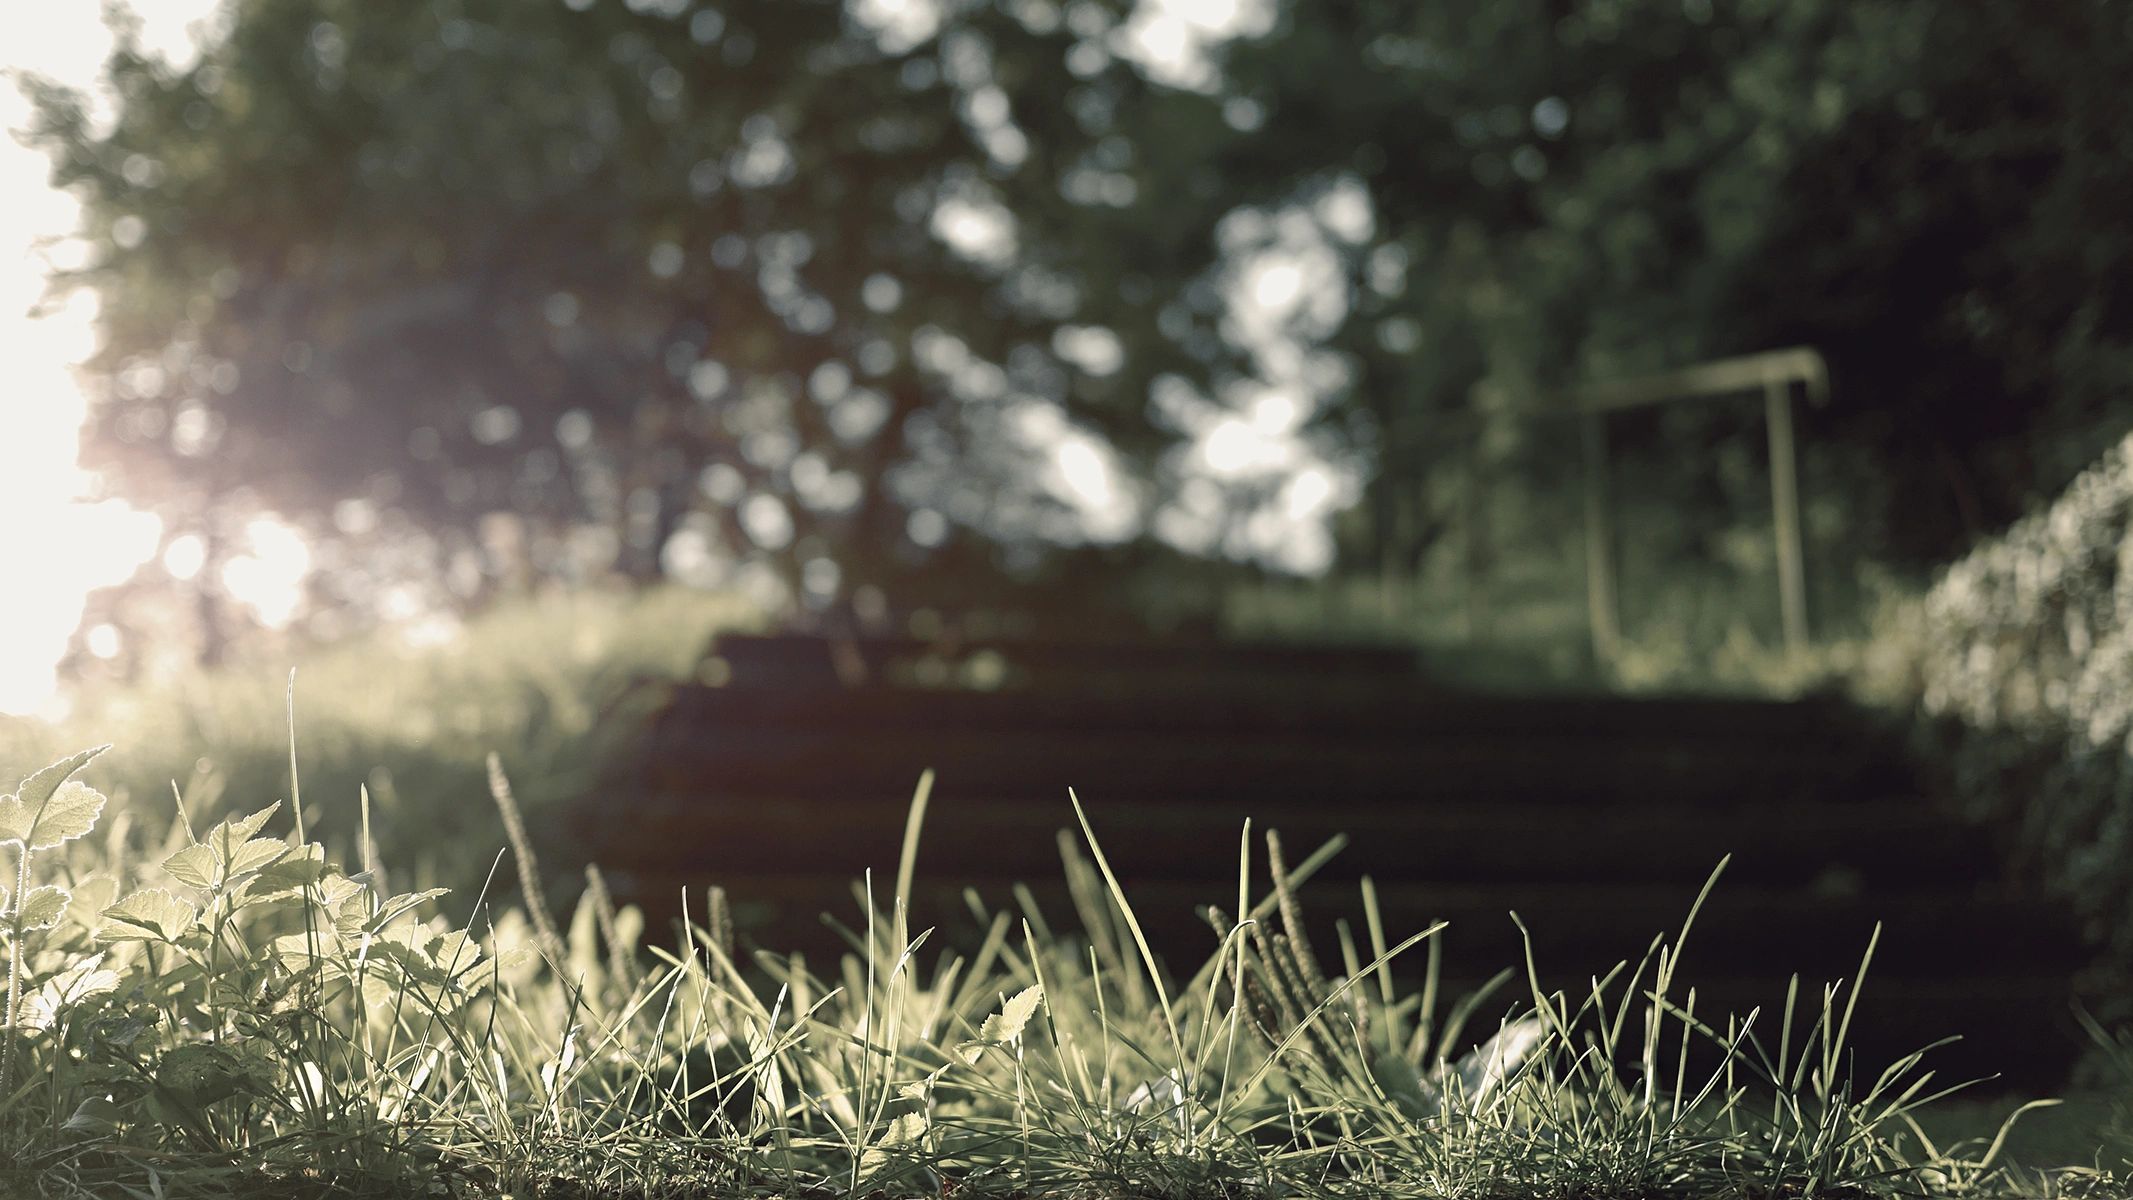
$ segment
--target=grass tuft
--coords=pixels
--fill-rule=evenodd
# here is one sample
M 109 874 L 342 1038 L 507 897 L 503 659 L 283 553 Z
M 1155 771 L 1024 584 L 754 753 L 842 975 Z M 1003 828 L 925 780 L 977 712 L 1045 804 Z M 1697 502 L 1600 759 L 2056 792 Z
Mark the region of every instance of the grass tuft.
M 1477 997 L 1441 995 L 1435 925 L 1405 934 L 1384 928 L 1370 883 L 1362 885 L 1363 939 L 1342 926 L 1338 970 L 1307 939 L 1296 890 L 1339 846 L 1289 862 L 1277 834 L 1265 834 L 1262 884 L 1247 828 L 1229 911 L 1209 907 L 1208 957 L 1176 972 L 1148 944 L 1079 797 L 1072 801 L 1084 838 L 1065 847 L 1081 927 L 1053 929 L 1033 907 L 978 913 L 985 938 L 959 950 L 909 927 L 909 898 L 930 789 L 918 790 L 886 909 L 863 880 L 849 954 L 822 970 L 798 957 L 738 949 L 716 888 L 671 930 L 649 932 L 634 908 L 616 906 L 596 871 L 566 923 L 531 908 L 426 889 L 394 894 L 366 836 L 354 876 L 296 830 L 294 805 L 154 828 L 138 814 L 99 826 L 103 797 L 68 778 L 88 761 L 78 755 L 29 778 L 0 808 L 16 881 L 0 914 L 12 969 L 0 1109 L 0 1194 L 57 1196 L 912 1197 L 1440 1197 L 1458 1199 L 2106 1195 L 2127 1182 L 2102 1166 L 2041 1176 L 2005 1164 L 2006 1133 L 1938 1146 L 1919 1118 L 1948 1093 L 1922 1053 L 1870 1070 L 1845 1045 L 1858 982 L 1786 1002 L 1782 1018 L 1701 1011 L 1680 954 L 1695 919 L 1579 992 L 1547 991 L 1529 951 L 1516 1003 L 1503 1003 L 1511 971 Z M 511 789 L 491 759 L 495 796 L 509 810 Z

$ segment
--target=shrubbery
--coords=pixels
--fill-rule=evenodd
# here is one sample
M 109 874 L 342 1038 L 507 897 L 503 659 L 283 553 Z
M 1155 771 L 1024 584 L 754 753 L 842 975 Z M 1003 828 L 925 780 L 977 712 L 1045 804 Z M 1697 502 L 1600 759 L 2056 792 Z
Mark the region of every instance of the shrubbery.
M 2108 942 L 2115 965 L 2133 964 L 2133 438 L 2128 439 L 2079 476 L 2058 500 L 1951 566 L 1894 631 L 1931 729 L 1934 757 L 1972 808 L 2015 829 L 2018 855 L 2027 870 L 2053 883 Z

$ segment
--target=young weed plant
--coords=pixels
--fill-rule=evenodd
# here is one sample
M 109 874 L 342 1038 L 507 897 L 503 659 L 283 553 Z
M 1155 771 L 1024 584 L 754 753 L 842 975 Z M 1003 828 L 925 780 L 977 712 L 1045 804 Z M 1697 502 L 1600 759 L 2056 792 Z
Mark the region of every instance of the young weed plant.
M 597 870 L 567 925 L 551 920 L 535 884 L 521 906 L 448 906 L 438 890 L 393 894 L 378 862 L 347 874 L 276 803 L 196 830 L 181 800 L 168 830 L 153 835 L 124 812 L 99 828 L 104 798 L 74 779 L 94 750 L 32 774 L 0 802 L 0 841 L 16 855 L 1 912 L 8 967 L 0 1088 L 0 1195 L 83 1196 L 1032 1197 L 1120 1198 L 1439 1197 L 1450 1199 L 1950 1196 L 2110 1193 L 2123 1183 L 2097 1171 L 2021 1179 L 1993 1166 L 1998 1145 L 1934 1148 L 1911 1119 L 1935 1094 L 1916 1054 L 1869 1078 L 1852 1076 L 1844 1039 L 1855 991 L 1825 990 L 1805 1036 L 1766 1052 L 1754 1014 L 1712 1019 L 1676 981 L 1681 940 L 1663 941 L 1576 996 L 1543 990 L 1529 953 L 1516 1012 L 1472 1032 L 1516 970 L 1480 994 L 1440 1004 L 1435 927 L 1393 940 L 1364 881 L 1362 937 L 1341 930 L 1339 971 L 1328 971 L 1307 939 L 1294 892 L 1339 848 L 1328 844 L 1291 867 L 1276 836 L 1240 839 L 1236 893 L 1208 915 L 1212 954 L 1190 975 L 1170 972 L 1154 953 L 1077 800 L 1086 846 L 1065 856 L 1082 929 L 1053 929 L 1033 903 L 998 913 L 970 901 L 985 936 L 966 952 L 937 951 L 909 922 L 913 864 L 928 797 L 921 784 L 893 886 L 860 880 L 849 952 L 824 975 L 797 956 L 737 952 L 723 895 L 714 888 L 668 940 L 642 947 L 642 916 L 614 905 Z M 1419 990 L 1393 973 L 1396 960 L 1426 953 Z M 508 817 L 510 789 L 499 768 L 491 784 Z M 1255 893 L 1258 846 L 1270 887 Z

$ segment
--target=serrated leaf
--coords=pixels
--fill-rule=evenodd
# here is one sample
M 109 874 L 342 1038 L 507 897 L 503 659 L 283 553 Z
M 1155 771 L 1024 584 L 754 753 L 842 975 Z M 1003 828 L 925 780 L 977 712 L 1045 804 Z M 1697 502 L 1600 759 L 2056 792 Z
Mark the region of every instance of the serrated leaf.
M 439 935 L 428 948 L 428 955 L 449 978 L 457 979 L 480 963 L 481 957 L 479 946 L 471 935 L 462 929 Z
M 275 937 L 271 943 L 273 951 L 283 966 L 292 970 L 298 970 L 330 960 L 331 952 L 338 947 L 338 941 L 323 931 L 318 932 L 286 934 Z
M 979 1040 L 991 1044 L 1010 1042 L 1020 1037 L 1042 1000 L 1042 985 L 1033 985 L 1007 999 L 999 1013 L 987 1017 L 979 1030 Z
M 449 889 L 433 888 L 392 897 L 381 904 L 377 913 L 367 921 L 365 927 L 368 931 L 375 932 L 382 929 L 401 916 L 429 901 L 449 894 Z
M 98 936 L 111 941 L 138 940 L 174 941 L 192 927 L 197 915 L 189 904 L 165 889 L 151 888 L 137 891 L 104 910 L 105 923 Z
M 232 853 L 228 867 L 228 876 L 234 878 L 261 870 L 291 853 L 292 848 L 285 840 L 276 838 L 255 838 L 238 845 Z
M 218 863 L 217 857 L 208 845 L 196 843 L 180 849 L 164 860 L 163 868 L 173 878 L 189 886 L 205 889 L 213 886 L 216 879 Z
M 31 889 L 24 895 L 16 918 L 25 929 L 36 930 L 51 928 L 63 917 L 70 895 L 63 887 L 47 885 Z
M 62 781 L 55 787 L 32 794 L 26 781 L 23 791 L 13 796 L 0 797 L 0 842 L 21 842 L 33 850 L 53 847 L 91 832 L 106 801 L 101 793 L 78 782 Z
M 238 845 L 252 838 L 265 823 L 282 806 L 279 800 L 272 804 L 245 817 L 228 821 L 219 829 L 227 831 L 229 844 Z M 220 830 L 210 833 L 211 838 L 218 837 Z
M 28 826 L 47 805 L 69 778 L 110 747 L 106 745 L 86 750 L 54 763 L 23 779 L 12 796 L 0 798 L 0 841 L 27 841 L 30 833 Z M 10 824 L 11 818 L 20 821 L 19 825 Z
M 295 889 L 323 883 L 329 872 L 321 847 L 315 842 L 298 849 L 291 854 L 259 869 L 258 878 L 262 886 L 268 888 Z

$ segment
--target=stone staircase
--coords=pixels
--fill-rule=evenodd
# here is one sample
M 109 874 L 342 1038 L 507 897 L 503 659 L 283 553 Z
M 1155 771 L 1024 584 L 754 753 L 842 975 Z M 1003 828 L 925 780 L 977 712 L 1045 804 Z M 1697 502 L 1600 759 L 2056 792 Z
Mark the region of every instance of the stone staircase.
M 896 639 L 837 643 L 797 636 L 725 637 L 705 673 L 720 683 L 677 689 L 621 772 L 575 812 L 575 847 L 657 922 L 701 905 L 705 885 L 726 887 L 744 935 L 770 947 L 835 952 L 820 912 L 857 922 L 850 884 L 871 866 L 879 897 L 890 893 L 909 798 L 922 769 L 939 775 L 918 861 L 914 927 L 936 924 L 949 939 L 975 935 L 965 888 L 1004 908 L 1021 882 L 1056 928 L 1073 925 L 1058 838 L 1075 823 L 1066 793 L 1075 788 L 1152 941 L 1186 972 L 1216 945 L 1196 906 L 1233 903 L 1240 826 L 1280 830 L 1293 863 L 1336 834 L 1349 842 L 1301 891 L 1323 957 L 1337 962 L 1335 919 L 1360 927 L 1359 877 L 1372 876 L 1391 937 L 1442 919 L 1445 984 L 1455 992 L 1525 958 L 1512 910 L 1526 922 L 1545 983 L 1583 993 L 1591 979 L 1675 929 L 1720 857 L 1733 856 L 1688 945 L 1682 980 L 1697 987 L 1699 1014 L 1763 1008 L 1758 1027 L 1773 1037 L 1791 973 L 1817 1009 L 1823 982 L 1853 979 L 1876 921 L 1883 929 L 1853 1029 L 1864 1069 L 1953 1033 L 1965 1040 L 1932 1055 L 1942 1079 L 1997 1073 L 2012 1084 L 2052 1085 L 2078 1049 L 2069 981 L 2085 954 L 2067 915 L 2006 879 L 1991 832 L 1960 822 L 1933 803 L 1895 740 L 1842 702 L 1472 696 L 1431 686 L 1406 652 L 1383 648 L 1002 642 L 943 646 Z

